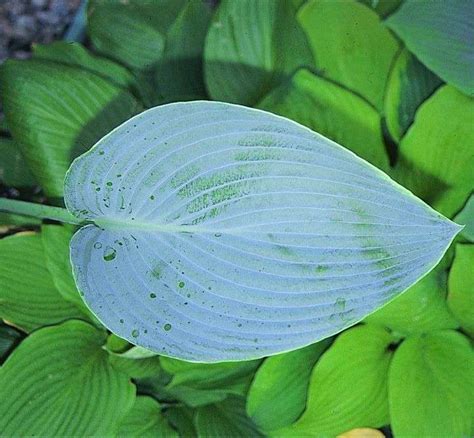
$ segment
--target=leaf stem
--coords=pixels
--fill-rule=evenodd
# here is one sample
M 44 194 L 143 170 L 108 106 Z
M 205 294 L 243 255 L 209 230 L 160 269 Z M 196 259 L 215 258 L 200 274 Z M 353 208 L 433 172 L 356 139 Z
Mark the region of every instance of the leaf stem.
M 10 199 L 4 198 L 0 198 L 0 212 L 12 213 L 42 219 L 50 219 L 70 224 L 81 225 L 85 223 L 84 221 L 74 216 L 66 208 L 57 207 Z

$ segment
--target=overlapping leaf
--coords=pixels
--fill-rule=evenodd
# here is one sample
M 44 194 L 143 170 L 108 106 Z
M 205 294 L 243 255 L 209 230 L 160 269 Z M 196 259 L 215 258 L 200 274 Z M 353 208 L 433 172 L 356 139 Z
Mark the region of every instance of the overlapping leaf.
M 223 402 L 213 405 L 202 407 L 197 410 L 195 418 L 195 424 L 197 432 L 199 438 L 217 438 L 225 436 L 244 436 L 250 438 L 259 437 L 263 437 L 251 420 L 245 413 L 245 400 L 240 398 L 232 398 Z
M 388 158 L 383 141 L 380 114 L 363 99 L 346 89 L 303 69 L 298 71 L 291 79 L 273 90 L 258 104 L 259 108 L 287 117 L 304 125 L 348 148 L 381 169 L 388 169 Z
M 359 94 L 380 111 L 383 107 L 383 99 L 385 87 L 393 59 L 398 49 L 398 45 L 395 39 L 383 25 L 375 12 L 354 0 L 348 0 L 341 2 L 329 0 L 309 0 L 298 12 L 298 19 L 306 34 L 312 50 L 317 69 L 326 77 Z
M 206 85 L 212 99 L 249 105 L 257 103 L 270 89 L 292 73 L 299 66 L 313 65 L 312 56 L 303 33 L 298 24 L 295 15 L 298 4 L 283 0 L 241 0 L 237 2 L 232 0 L 222 0 L 211 24 L 206 40 L 204 59 Z
M 457 328 L 459 324 L 452 315 L 449 310 L 446 302 L 447 282 L 447 277 L 444 269 L 435 268 L 434 270 L 400 296 L 386 306 L 371 315 L 367 319 L 368 322 L 382 325 L 402 334 L 425 332 L 433 330 L 442 329 Z
M 72 67 L 51 62 L 34 60 L 24 61 L 11 60 L 2 65 L 0 72 L 0 81 L 3 103 L 9 127 L 15 139 L 21 147 L 24 156 L 37 180 L 48 196 L 62 196 L 64 175 L 72 160 L 93 145 L 98 139 L 120 123 L 138 111 L 140 105 L 130 93 L 93 73 Z
M 395 353 L 390 371 L 389 384 L 390 410 L 391 426 L 395 436 L 401 437 L 426 436 L 471 436 L 473 432 L 474 404 L 474 355 L 468 339 L 458 332 L 448 330 L 428 333 L 424 335 L 415 336 L 404 341 Z
M 470 244 L 460 244 L 456 246 L 456 254 L 449 275 L 449 288 L 448 303 L 451 310 L 467 333 L 474 337 L 474 245 Z
M 314 365 L 329 344 L 328 340 L 325 340 L 302 349 L 267 358 L 256 373 L 248 394 L 246 409 L 248 414 L 261 430 L 272 431 L 290 425 L 300 416 L 306 405 L 307 392 L 311 373 Z
M 9 321 L 27 331 L 46 325 L 57 323 L 70 318 L 81 318 L 83 315 L 75 305 L 65 300 L 56 287 L 46 265 L 46 261 L 41 236 L 33 233 L 15 235 L 0 240 L 0 317 Z
M 101 347 L 105 339 L 105 333 L 81 321 L 70 321 L 61 325 L 38 330 L 25 339 L 15 350 L 0 369 L 0 429 L 5 436 L 72 436 L 111 435 L 116 432 L 120 421 L 132 406 L 135 398 L 135 389 L 126 376 L 112 368 L 107 360 L 107 354 Z
M 448 83 L 453 85 L 463 92 L 471 96 L 474 96 L 474 47 L 472 43 L 474 36 L 472 24 L 474 20 L 474 4 L 469 0 L 431 1 L 405 0 L 402 5 L 387 21 L 387 25 L 397 33 L 411 51 L 428 67 Z
M 333 344 L 323 355 L 314 368 L 311 378 L 306 410 L 302 416 L 293 426 L 274 432 L 272 436 L 279 437 L 334 436 L 357 427 L 380 427 L 389 423 L 389 416 L 387 386 L 389 366 L 392 354 L 388 348 L 393 340 L 389 333 L 383 329 L 370 326 L 360 326 L 351 329 L 340 335 Z
M 164 105 L 147 111 L 112 132 L 73 164 L 66 179 L 66 206 L 76 217 L 95 222 L 81 229 L 71 242 L 75 280 L 90 307 L 110 330 L 129 341 L 162 354 L 195 361 L 219 361 L 256 358 L 301 347 L 341 331 L 402 292 L 437 263 L 459 228 L 446 220 L 380 172 L 345 149 L 294 122 L 257 110 L 212 101 Z
M 171 428 L 167 421 L 163 416 L 159 403 L 151 397 L 146 397 L 142 396 L 136 398 L 134 405 L 121 424 L 118 433 L 118 437 L 149 437 L 172 438 L 179 438 L 177 432 Z
M 419 108 L 413 125 L 401 141 L 399 160 L 396 170 L 396 175 L 399 182 L 426 201 L 432 206 L 444 214 L 450 216 L 460 210 L 468 196 L 474 189 L 474 181 L 472 169 L 474 168 L 474 131 L 471 124 L 474 119 L 474 100 L 464 95 L 451 86 L 443 86 Z
M 441 80 L 433 73 L 429 70 L 414 56 L 408 50 L 404 49 L 398 55 L 391 69 L 389 78 L 385 94 L 384 111 L 388 130 L 394 140 L 398 142 L 400 140 L 414 120 L 415 113 L 419 106 L 427 98 L 442 84 Z
M 206 33 L 211 14 L 210 6 L 203 1 L 163 0 L 151 2 L 124 2 L 116 0 L 106 2 L 94 1 L 89 2 L 88 32 L 93 44 L 98 51 L 129 66 L 139 78 L 140 92 L 145 102 L 149 105 L 176 100 L 185 100 L 205 97 L 205 92 L 202 75 L 202 62 L 201 57 Z

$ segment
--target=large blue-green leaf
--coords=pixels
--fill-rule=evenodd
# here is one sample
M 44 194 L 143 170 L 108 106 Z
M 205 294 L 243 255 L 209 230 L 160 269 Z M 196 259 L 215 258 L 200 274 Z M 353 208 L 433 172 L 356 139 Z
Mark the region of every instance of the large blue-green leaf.
M 428 272 L 438 262 L 459 229 L 377 169 L 335 143 L 294 122 L 266 112 L 224 103 L 198 101 L 165 105 L 147 111 L 115 129 L 72 165 L 65 181 L 66 207 L 79 219 L 93 222 L 77 231 L 71 242 L 71 254 L 76 282 L 90 308 L 110 330 L 133 343 L 166 355 L 194 361 L 218 361 L 251 359 L 299 348 L 343 330 L 395 297 Z
M 474 33 L 472 24 L 474 20 L 474 3 L 470 0 L 433 1 L 405 0 L 401 7 L 387 19 L 387 25 L 397 33 L 411 51 L 429 68 L 447 82 L 455 86 L 468 95 L 474 96 L 474 47 L 473 43 Z

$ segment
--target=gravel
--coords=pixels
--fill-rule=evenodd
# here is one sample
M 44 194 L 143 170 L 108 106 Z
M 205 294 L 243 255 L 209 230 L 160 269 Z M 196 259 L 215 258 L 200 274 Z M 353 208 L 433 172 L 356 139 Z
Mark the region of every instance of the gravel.
M 32 43 L 49 43 L 61 37 L 67 27 L 71 22 L 82 0 L 0 0 L 0 64 L 9 57 L 23 59 L 29 57 Z

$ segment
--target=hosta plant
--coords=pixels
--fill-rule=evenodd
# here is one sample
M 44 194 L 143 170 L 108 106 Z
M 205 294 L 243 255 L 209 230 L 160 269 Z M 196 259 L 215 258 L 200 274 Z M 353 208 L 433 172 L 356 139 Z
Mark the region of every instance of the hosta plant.
M 474 367 L 472 344 L 474 137 L 473 125 L 472 48 L 468 38 L 474 12 L 468 1 L 431 5 L 424 1 L 223 0 L 216 6 L 199 1 L 89 1 L 86 45 L 60 42 L 34 48 L 32 60 L 6 62 L 0 69 L 0 91 L 6 119 L 0 127 L 0 222 L 3 226 L 0 242 L 0 434 L 4 436 L 328 436 L 364 434 L 406 436 L 471 436 L 473 431 Z

